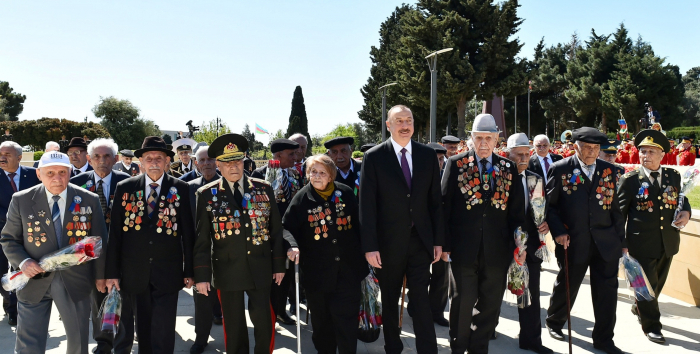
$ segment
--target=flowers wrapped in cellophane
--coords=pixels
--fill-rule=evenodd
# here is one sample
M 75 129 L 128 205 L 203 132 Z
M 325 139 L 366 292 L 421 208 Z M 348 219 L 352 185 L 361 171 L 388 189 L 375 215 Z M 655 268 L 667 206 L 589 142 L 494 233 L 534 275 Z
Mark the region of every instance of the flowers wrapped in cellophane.
M 633 288 L 636 300 L 639 301 L 650 301 L 654 299 L 655 295 L 654 291 L 649 284 L 649 282 L 639 262 L 626 252 L 620 260 L 620 266 L 624 269 L 624 273 L 629 287 Z
M 685 197 L 686 193 L 690 192 L 694 188 L 698 181 L 698 175 L 700 175 L 700 170 L 693 168 L 689 168 L 684 174 L 681 182 L 682 186 L 679 193 L 676 211 L 675 211 L 673 220 L 675 221 L 682 210 L 684 206 Z M 679 227 L 674 224 L 671 225 L 679 229 L 682 227 Z
M 276 160 L 269 160 L 265 180 L 270 183 L 276 197 L 278 194 L 283 193 L 282 188 L 282 171 L 280 167 L 280 161 Z
M 82 264 L 89 261 L 100 257 L 102 246 L 102 239 L 98 236 L 88 236 L 77 242 L 51 253 L 44 255 L 39 262 L 39 266 L 46 272 L 51 272 L 65 269 Z M 7 291 L 15 291 L 20 290 L 27 284 L 30 279 L 19 270 L 4 275 L 1 280 L 3 289 Z
M 545 195 L 544 180 L 535 176 L 527 176 L 527 184 L 530 197 L 530 204 L 532 211 L 534 222 L 538 227 L 544 223 L 546 217 L 545 210 L 546 202 Z M 550 258 L 550 253 L 546 245 L 546 235 L 544 234 L 538 233 L 539 239 L 539 246 L 534 255 L 541 259 L 545 262 L 549 262 Z
M 509 267 L 507 275 L 507 286 L 510 291 L 517 296 L 517 304 L 519 308 L 524 308 L 530 306 L 531 302 L 529 288 L 529 271 L 527 266 L 525 263 L 521 264 L 515 259 L 514 259 Z M 522 254 L 525 250 L 528 237 L 527 233 L 522 231 L 521 227 L 518 227 L 515 232 L 515 238 L 516 248 L 514 252 L 514 258 Z
M 115 337 L 118 330 L 122 308 L 122 299 L 119 292 L 116 287 L 112 287 L 112 289 L 103 301 L 98 316 L 102 319 L 101 330 L 106 333 L 110 333 Z
M 382 322 L 382 306 L 380 300 L 380 286 L 372 268 L 370 266 L 370 272 L 365 279 L 361 281 L 362 295 L 359 314 L 358 337 L 361 341 L 368 343 L 376 341 L 380 334 Z

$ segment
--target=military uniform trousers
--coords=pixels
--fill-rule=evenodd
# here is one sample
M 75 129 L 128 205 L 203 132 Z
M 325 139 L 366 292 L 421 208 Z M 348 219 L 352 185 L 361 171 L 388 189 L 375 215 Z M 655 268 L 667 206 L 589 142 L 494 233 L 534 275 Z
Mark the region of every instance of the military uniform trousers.
M 88 296 L 78 301 L 73 301 L 68 293 L 60 272 L 56 272 L 49 287 L 40 302 L 33 304 L 18 301 L 18 320 L 15 349 L 15 353 L 44 353 L 46 348 L 48 330 L 52 306 L 54 303 L 58 310 L 65 328 L 67 343 L 66 354 L 84 354 L 88 352 L 90 304 L 90 297 Z
M 174 353 L 177 304 L 179 291 L 164 292 L 149 284 L 145 291 L 137 294 L 124 294 L 125 301 L 129 301 L 131 308 L 135 309 L 136 327 L 139 343 L 139 354 L 162 353 Z M 133 314 L 126 319 L 122 318 L 121 325 L 123 326 L 129 345 L 133 342 L 134 325 Z
M 658 300 L 667 279 L 673 256 L 669 257 L 664 252 L 661 258 L 653 258 L 637 257 L 633 254 L 630 254 L 637 259 L 646 275 L 650 285 L 656 296 L 652 301 L 637 301 L 633 306 L 633 311 L 638 313 L 640 317 L 642 326 L 644 333 L 660 333 L 662 326 L 660 320 L 660 314 Z
M 578 264 L 569 264 L 570 303 L 573 308 L 579 289 L 587 270 L 590 265 L 590 280 L 595 322 L 592 334 L 593 343 L 597 345 L 605 345 L 612 344 L 616 319 L 617 296 L 618 282 L 617 276 L 618 272 L 618 259 L 610 262 L 604 260 L 594 242 L 591 242 L 588 261 Z M 547 326 L 554 329 L 562 329 L 567 319 L 566 283 L 564 258 L 557 253 L 557 262 L 560 270 L 555 281 L 546 320 Z
M 271 354 L 274 348 L 274 327 L 275 321 L 270 302 L 270 288 L 262 288 L 237 291 L 223 291 L 219 289 L 216 293 L 209 293 L 210 296 L 218 296 L 220 301 L 223 315 L 224 336 L 226 352 L 230 354 L 249 354 L 249 344 L 245 310 L 245 295 L 248 295 L 248 310 L 254 329 L 255 347 L 254 354 Z
M 211 287 L 211 294 L 207 295 L 201 294 L 195 291 L 193 293 L 193 298 L 195 306 L 195 331 L 196 335 L 195 342 L 196 344 L 205 345 L 207 344 L 211 329 L 214 317 L 222 318 L 221 308 L 217 294 L 217 290 L 213 287 Z
M 471 354 L 479 354 L 488 353 L 489 340 L 498 322 L 507 273 L 507 267 L 487 265 L 482 242 L 475 263 L 469 264 L 451 263 L 455 283 L 455 287 L 452 292 L 452 298 L 450 312 L 450 345 L 453 353 L 461 354 L 467 351 Z M 479 315 L 473 316 L 474 307 L 479 311 Z M 477 327 L 472 331 L 471 324 Z
M 282 282 L 278 285 L 272 281 L 271 284 L 271 288 L 270 299 L 275 316 L 286 314 L 286 306 L 289 298 L 290 298 L 290 304 L 293 303 L 295 307 L 295 300 L 293 297 L 289 297 L 289 293 L 295 278 L 293 266 L 289 266 L 286 270 Z
M 342 276 L 342 270 L 334 290 L 326 292 L 322 291 L 307 291 L 307 300 L 310 311 L 311 322 L 313 331 L 312 338 L 315 347 L 319 354 L 356 353 L 357 349 L 358 321 L 358 312 L 360 307 L 361 293 L 361 286 L 356 280 L 352 280 L 347 276 Z

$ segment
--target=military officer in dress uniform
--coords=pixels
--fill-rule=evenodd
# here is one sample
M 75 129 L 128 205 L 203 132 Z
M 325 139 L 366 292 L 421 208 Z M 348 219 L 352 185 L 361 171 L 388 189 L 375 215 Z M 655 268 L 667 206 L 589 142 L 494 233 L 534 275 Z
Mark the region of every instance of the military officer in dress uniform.
M 249 147 L 246 138 L 237 134 L 226 134 L 215 139 L 208 151 L 208 156 L 215 159 L 223 178 L 205 185 L 197 191 L 197 239 L 195 247 L 195 277 L 197 284 L 197 290 L 200 294 L 220 297 L 225 324 L 224 328 L 227 353 L 249 353 L 249 345 L 244 300 L 247 294 L 249 315 L 254 326 L 255 345 L 254 354 L 270 354 L 274 348 L 274 319 L 270 303 L 270 292 L 271 280 L 280 285 L 285 274 L 285 256 L 282 240 L 283 229 L 273 190 L 265 180 L 244 176 L 243 167 L 244 151 Z M 217 288 L 217 294 L 210 293 L 212 284 Z
M 117 144 L 111 139 L 97 138 L 88 145 L 88 160 L 94 170 L 82 173 L 70 179 L 70 183 L 97 194 L 107 228 L 109 228 L 111 220 L 111 212 L 114 199 L 114 192 L 118 183 L 130 177 L 128 174 L 113 169 L 117 154 Z M 114 347 L 116 353 L 130 351 L 132 343 L 124 343 L 124 329 L 118 331 L 116 341 L 112 333 L 106 333 L 101 330 L 101 319 L 99 311 L 103 301 L 107 294 L 94 288 L 91 297 L 91 316 L 93 329 L 92 333 L 97 345 L 92 353 L 111 353 Z M 125 321 L 132 320 L 134 318 L 121 318 Z M 126 313 L 131 311 L 123 311 Z
M 145 138 L 141 149 L 135 151 L 135 156 L 140 159 L 145 174 L 129 178 L 117 184 L 110 225 L 110 241 L 107 253 L 106 275 L 108 288 L 116 287 L 120 291 L 125 301 L 129 301 L 135 310 L 140 353 L 172 353 L 174 349 L 178 293 L 184 287 L 190 288 L 193 284 L 193 258 L 194 230 L 190 204 L 189 185 L 165 173 L 174 154 L 162 139 L 154 135 Z M 122 322 L 128 342 L 134 332 L 133 322 Z
M 594 128 L 584 127 L 574 131 L 572 137 L 575 142 L 575 155 L 553 164 L 548 173 L 547 186 L 547 222 L 557 245 L 555 253 L 560 270 L 557 276 L 547 312 L 547 325 L 550 336 L 558 340 L 564 340 L 562 329 L 567 320 L 565 247 L 568 251 L 568 268 L 571 306 L 573 307 L 580 286 L 589 267 L 595 322 L 592 334 L 594 347 L 607 353 L 623 353 L 614 345 L 613 332 L 616 320 L 618 260 L 622 255 L 622 242 L 624 238 L 624 223 L 615 190 L 615 170 L 612 164 L 598 159 L 600 146 L 608 143 L 606 135 Z
M 298 171 L 294 166 L 298 153 L 299 145 L 297 142 L 287 139 L 278 139 L 271 142 L 271 150 L 274 160 L 279 161 L 279 166 L 282 176 L 282 181 L 275 192 L 275 201 L 280 215 L 284 215 L 291 200 L 296 194 L 302 186 L 302 179 Z M 273 310 L 279 322 L 286 325 L 292 325 L 296 323 L 287 313 L 286 308 L 289 290 L 294 277 L 294 271 L 293 267 L 289 267 L 283 281 L 277 285 L 273 284 L 272 287 L 271 299 Z M 255 170 L 251 176 L 265 181 L 268 166 L 264 166 Z M 288 249 L 290 245 L 284 244 L 284 249 Z
M 132 162 L 134 155 L 133 151 L 128 149 L 124 149 L 120 151 L 121 156 L 121 160 L 113 165 L 113 169 L 127 174 L 132 177 L 140 174 L 140 168 L 138 164 Z
M 447 233 L 446 252 L 442 253 L 443 261 L 452 260 L 451 266 L 456 285 L 453 293 L 450 311 L 450 343 L 453 353 L 487 353 L 490 339 L 495 330 L 501 305 L 508 266 L 515 257 L 520 264 L 524 263 L 527 252 L 514 255 L 515 246 L 514 239 L 515 231 L 525 225 L 525 206 L 523 185 L 516 166 L 513 162 L 494 153 L 500 132 L 491 114 L 480 114 L 475 119 L 471 133 L 475 149 L 452 157 L 448 160 L 442 180 L 442 191 Z M 476 315 L 472 315 L 475 308 L 480 312 Z
M 661 332 L 660 312 L 657 300 L 666 281 L 673 257 L 679 250 L 680 239 L 679 228 L 683 228 L 690 219 L 691 209 L 688 199 L 684 197 L 683 210 L 674 220 L 674 215 L 678 205 L 678 199 L 681 186 L 681 177 L 677 170 L 670 168 L 662 168 L 660 164 L 665 152 L 670 150 L 668 139 L 660 132 L 653 130 L 644 130 L 635 136 L 635 144 L 639 149 L 640 162 L 642 166 L 624 175 L 620 181 L 618 192 L 623 220 L 627 221 L 626 234 L 622 251 L 629 254 L 639 261 L 656 296 L 652 301 L 639 301 L 632 305 L 632 312 L 637 316 L 648 339 L 653 342 L 664 343 L 665 339 Z
M 694 166 L 695 162 L 696 156 L 695 152 L 692 146 L 692 140 L 688 137 L 682 137 L 679 144 L 678 149 L 678 153 L 677 158 L 679 166 Z
M 615 163 L 617 155 L 617 146 L 619 145 L 619 141 L 615 140 L 608 140 L 607 144 L 601 146 L 600 152 L 598 158 L 604 161 L 606 161 L 614 165 L 615 171 L 616 183 L 619 183 L 620 179 L 625 172 L 625 168 Z
M 185 138 L 174 141 L 172 145 L 175 152 L 178 156 L 179 160 L 170 164 L 170 172 L 174 177 L 179 178 L 184 175 L 194 170 L 194 164 L 192 160 L 192 153 L 194 146 L 198 144 L 192 139 L 188 138 Z
M 354 190 L 355 195 L 357 196 L 359 189 L 359 182 L 361 174 L 361 162 L 355 161 L 352 157 L 354 139 L 351 137 L 338 137 L 329 140 L 323 144 L 327 151 L 327 155 L 332 159 L 336 166 L 338 171 L 335 181 L 342 183 Z

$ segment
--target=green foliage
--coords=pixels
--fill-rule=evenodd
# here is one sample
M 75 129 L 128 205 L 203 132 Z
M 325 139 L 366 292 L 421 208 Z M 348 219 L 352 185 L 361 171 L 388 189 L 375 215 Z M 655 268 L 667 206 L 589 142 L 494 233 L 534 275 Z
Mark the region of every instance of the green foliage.
M 44 153 L 44 151 L 35 151 L 33 154 L 33 160 L 36 161 L 40 160 L 40 159 Z
M 249 145 L 249 149 L 252 153 L 254 152 L 265 148 L 263 144 L 260 142 L 256 140 L 256 138 L 255 133 L 252 132 L 248 124 L 245 124 L 244 130 L 243 130 L 242 134 L 248 141 Z
M 310 153 L 313 147 L 313 143 L 308 130 L 308 119 L 306 113 L 303 95 L 301 86 L 297 86 L 295 89 L 291 106 L 291 112 L 289 120 L 289 124 L 287 130 L 287 137 L 288 137 L 296 133 L 300 133 L 306 136 L 308 143 L 307 152 L 307 156 L 310 156 Z
M 278 129 L 270 138 L 270 142 L 272 142 L 274 140 L 285 138 L 284 132 L 280 129 Z
M 700 124 L 700 66 L 688 70 L 686 74 L 682 78 L 685 90 L 682 107 L 683 120 L 681 124 L 685 126 L 689 125 Z
M 352 158 L 362 158 L 364 154 L 362 153 L 364 152 L 358 151 L 353 151 L 352 156 Z
M 9 86 L 9 83 L 4 81 L 0 81 L 0 99 L 4 100 L 0 108 L 0 120 L 18 121 L 18 115 L 22 113 L 23 109 L 23 104 L 26 100 L 26 96 L 19 93 L 13 92 L 13 88 Z
M 670 139 L 678 139 L 686 136 L 691 138 L 695 141 L 700 141 L 700 126 L 685 126 L 683 127 L 677 127 L 666 131 L 666 136 Z
M 90 139 L 105 137 L 110 137 L 109 133 L 101 124 L 92 122 L 84 123 L 65 119 L 49 118 L 42 118 L 37 120 L 13 121 L 0 122 L 0 131 L 4 132 L 5 129 L 9 129 L 14 138 L 14 141 L 23 146 L 29 145 L 35 150 L 39 150 L 44 148 L 47 141 L 54 141 L 59 142 L 64 135 L 68 140 L 73 137 L 81 137 L 86 136 Z
M 139 114 L 140 110 L 128 100 L 121 100 L 109 95 L 109 97 L 100 97 L 100 102 L 95 105 L 92 110 L 95 116 L 101 119 L 101 123 L 107 130 L 120 148 L 124 148 L 135 149 L 140 147 L 145 137 L 150 136 L 162 136 L 160 129 L 155 125 L 153 121 L 142 118 Z
M 203 122 L 200 126 L 200 130 L 194 133 L 193 139 L 198 142 L 205 142 L 210 145 L 217 137 L 226 134 L 231 133 L 231 131 L 227 124 L 220 121 L 222 126 L 217 128 L 217 120 L 213 119 L 208 122 Z

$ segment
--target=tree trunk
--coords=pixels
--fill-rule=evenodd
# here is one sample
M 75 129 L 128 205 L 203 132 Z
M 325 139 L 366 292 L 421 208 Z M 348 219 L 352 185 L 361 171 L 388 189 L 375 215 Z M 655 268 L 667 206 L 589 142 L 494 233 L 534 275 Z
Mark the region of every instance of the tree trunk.
M 465 127 L 466 119 L 465 114 L 466 116 L 466 100 L 465 96 L 461 96 L 457 103 L 457 118 L 458 122 L 457 133 L 457 137 L 461 139 L 465 139 L 466 137 Z
M 602 114 L 602 119 L 601 121 L 603 133 L 607 133 L 608 129 L 607 128 L 607 123 L 606 114 L 604 111 Z

